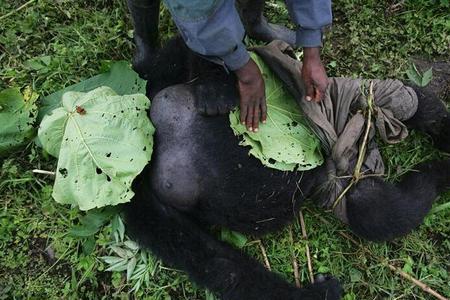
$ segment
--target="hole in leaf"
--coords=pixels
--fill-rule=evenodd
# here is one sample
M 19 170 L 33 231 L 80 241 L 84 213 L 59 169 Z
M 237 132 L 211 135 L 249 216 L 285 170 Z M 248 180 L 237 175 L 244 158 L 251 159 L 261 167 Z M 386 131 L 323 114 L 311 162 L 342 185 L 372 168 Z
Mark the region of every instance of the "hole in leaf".
M 105 156 L 109 158 L 111 156 L 111 152 L 110 152 L 106 154 L 107 155 Z
M 110 176 L 106 175 L 107 181 L 110 182 L 111 180 Z
M 58 172 L 59 170 L 59 173 L 64 177 L 62 178 L 66 178 L 68 174 L 68 172 L 66 168 L 59 168 Z
M 98 175 L 102 174 L 102 170 L 98 167 L 96 167 L 96 172 Z

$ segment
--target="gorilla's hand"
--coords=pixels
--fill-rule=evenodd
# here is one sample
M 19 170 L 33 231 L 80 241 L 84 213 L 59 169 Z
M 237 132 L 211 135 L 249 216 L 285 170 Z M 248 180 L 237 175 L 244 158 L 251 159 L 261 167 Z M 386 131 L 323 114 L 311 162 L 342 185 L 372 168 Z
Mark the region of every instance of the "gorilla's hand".
M 263 78 L 259 69 L 255 62 L 250 58 L 248 62 L 241 68 L 235 71 L 235 73 L 238 79 L 238 88 L 240 95 L 240 119 L 241 123 L 246 125 L 249 131 L 257 132 L 258 130 L 260 120 L 265 123 L 267 115 L 267 109 L 265 95 L 265 86 Z
M 317 47 L 313 48 L 304 48 L 304 55 L 302 71 L 301 71 L 303 82 L 304 80 L 306 91 L 306 100 L 309 101 L 313 100 L 319 102 L 323 99 L 328 85 L 328 80 L 326 72 L 320 58 L 320 49 Z

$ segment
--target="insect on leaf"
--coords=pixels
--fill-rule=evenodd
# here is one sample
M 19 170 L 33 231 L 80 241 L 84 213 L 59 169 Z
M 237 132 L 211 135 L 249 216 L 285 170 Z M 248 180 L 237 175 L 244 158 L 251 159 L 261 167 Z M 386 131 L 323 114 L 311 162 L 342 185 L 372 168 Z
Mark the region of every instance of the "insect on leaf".
M 69 91 L 83 92 L 87 92 L 102 86 L 107 86 L 114 90 L 119 95 L 128 95 L 138 93 L 145 94 L 146 90 L 146 81 L 141 79 L 138 74 L 131 69 L 129 63 L 125 61 L 118 61 L 113 63 L 110 70 L 106 73 L 100 74 L 65 88 L 49 95 L 43 98 L 39 112 L 38 121 L 42 120 L 45 115 L 50 113 L 54 109 L 63 106 L 61 101 L 63 94 Z

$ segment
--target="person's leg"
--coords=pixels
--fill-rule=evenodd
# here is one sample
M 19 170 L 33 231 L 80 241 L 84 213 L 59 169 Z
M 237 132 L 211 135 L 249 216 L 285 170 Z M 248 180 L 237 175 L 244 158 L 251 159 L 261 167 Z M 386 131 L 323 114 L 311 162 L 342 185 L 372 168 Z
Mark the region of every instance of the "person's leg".
M 267 42 L 277 39 L 282 40 L 292 45 L 295 45 L 295 32 L 286 28 L 286 27 L 274 24 L 268 23 L 266 18 L 263 15 L 264 6 L 265 0 L 237 0 L 237 4 L 241 17 L 243 23 L 247 33 L 252 38 Z
M 130 12 L 134 28 L 134 35 L 135 47 L 136 47 L 133 59 L 133 68 L 141 77 L 146 78 L 146 65 L 148 65 L 152 56 L 155 52 L 159 45 L 158 36 L 159 13 L 160 9 L 160 0 L 127 0 L 128 7 Z

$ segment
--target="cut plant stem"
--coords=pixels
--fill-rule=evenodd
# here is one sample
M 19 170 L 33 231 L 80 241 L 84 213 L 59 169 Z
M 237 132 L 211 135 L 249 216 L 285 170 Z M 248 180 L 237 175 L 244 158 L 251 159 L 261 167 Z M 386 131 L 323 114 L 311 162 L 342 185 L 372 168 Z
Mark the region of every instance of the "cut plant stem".
M 267 256 L 267 254 L 263 244 L 261 240 L 257 240 L 257 242 L 259 246 L 263 256 L 265 266 L 270 272 L 271 270 L 271 266 Z
M 305 241 L 305 245 L 307 261 L 308 270 L 310 278 L 310 282 L 313 283 L 314 283 L 314 277 L 312 263 L 309 246 L 308 236 L 307 235 L 305 223 L 304 218 L 302 211 L 302 210 L 299 211 L 300 223 L 302 232 L 302 236 Z
M 34 173 L 39 174 L 50 175 L 55 176 L 56 173 L 52 171 L 48 171 L 44 170 L 35 169 L 31 171 Z
M 299 288 L 301 287 L 300 279 L 299 274 L 298 265 L 294 250 L 293 249 L 294 242 L 293 237 L 292 226 L 290 226 L 289 229 L 289 236 L 291 247 L 291 252 L 293 269 L 295 282 L 296 287 Z

